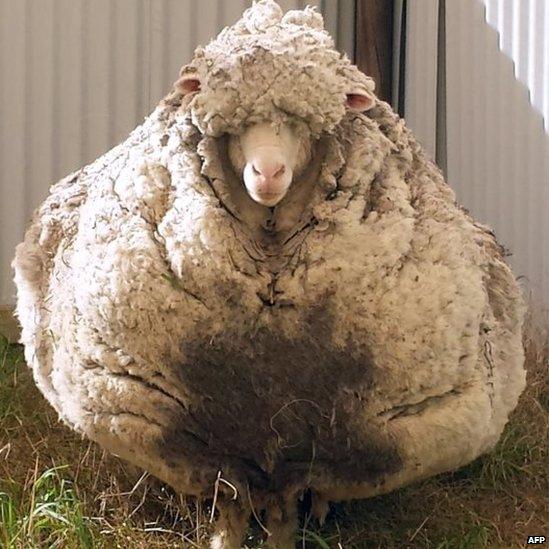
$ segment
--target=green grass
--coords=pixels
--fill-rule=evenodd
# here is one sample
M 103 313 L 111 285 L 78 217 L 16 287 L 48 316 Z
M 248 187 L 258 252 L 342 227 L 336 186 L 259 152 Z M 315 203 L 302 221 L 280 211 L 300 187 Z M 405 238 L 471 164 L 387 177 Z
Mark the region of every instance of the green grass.
M 75 493 L 71 483 L 59 474 L 67 465 L 48 469 L 32 481 L 28 495 L 15 485 L 9 492 L 0 492 L 0 505 L 1 539 L 3 547 L 47 547 L 51 548 L 69 545 L 86 549 L 93 548 L 94 544 L 90 520 L 82 514 L 82 505 Z
M 94 444 L 84 440 L 59 423 L 54 412 L 39 394 L 24 361 L 21 348 L 0 337 L 0 545 L 1 549 L 38 548 L 133 548 L 204 547 L 210 531 L 208 503 L 184 498 L 153 478 L 103 451 Z M 303 528 L 299 533 L 297 546 L 309 548 L 382 548 L 473 549 L 487 547 L 505 548 L 524 547 L 527 535 L 547 535 L 549 502 L 548 467 L 549 395 L 549 341 L 538 334 L 526 336 L 528 385 L 495 450 L 457 471 L 439 476 L 380 497 L 334 505 L 323 527 L 302 517 Z M 248 548 L 264 547 L 256 524 L 250 530 L 247 541 Z
M 24 362 L 24 359 L 20 347 L 15 345 L 9 345 L 6 339 L 0 333 L 0 420 L 6 419 L 12 415 L 17 417 L 17 413 L 21 411 L 18 407 L 20 403 L 18 398 L 18 394 L 14 390 L 18 385 L 18 378 L 20 370 L 19 366 Z

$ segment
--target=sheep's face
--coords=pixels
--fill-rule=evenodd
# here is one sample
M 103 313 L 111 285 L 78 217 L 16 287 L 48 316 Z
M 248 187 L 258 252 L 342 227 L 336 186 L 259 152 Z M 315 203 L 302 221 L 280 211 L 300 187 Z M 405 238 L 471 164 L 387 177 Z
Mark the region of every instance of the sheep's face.
M 203 134 L 215 137 L 225 134 L 240 135 L 248 128 L 260 123 L 269 122 L 276 125 L 299 122 L 305 124 L 313 138 L 333 132 L 344 116 L 347 108 L 363 111 L 371 107 L 375 102 L 373 81 L 362 73 L 334 48 L 333 40 L 323 28 L 322 16 L 311 8 L 284 13 L 273 0 L 258 0 L 235 25 L 222 31 L 219 36 L 204 48 L 197 48 L 193 61 L 182 69 L 176 88 L 186 97 L 184 101 L 193 122 Z
M 229 142 L 229 155 L 235 171 L 241 176 L 249 196 L 258 203 L 270 207 L 275 206 L 286 194 L 294 178 L 299 176 L 307 166 L 311 158 L 311 151 L 312 143 L 310 137 L 306 132 L 288 124 L 274 124 L 266 122 L 254 125 L 246 129 L 241 136 L 231 136 Z
M 206 48 L 197 48 L 193 61 L 182 69 L 176 88 L 184 97 L 183 101 L 190 112 L 193 122 L 203 134 L 216 137 L 229 133 L 229 152 L 234 168 L 241 176 L 248 193 L 254 201 L 267 206 L 274 206 L 284 197 L 292 182 L 306 166 L 310 159 L 314 141 L 324 134 L 333 132 L 348 110 L 363 112 L 374 106 L 373 81 L 362 73 L 334 48 L 333 41 L 323 28 L 322 16 L 310 8 L 284 13 L 273 0 L 258 0 L 233 27 L 225 29 Z

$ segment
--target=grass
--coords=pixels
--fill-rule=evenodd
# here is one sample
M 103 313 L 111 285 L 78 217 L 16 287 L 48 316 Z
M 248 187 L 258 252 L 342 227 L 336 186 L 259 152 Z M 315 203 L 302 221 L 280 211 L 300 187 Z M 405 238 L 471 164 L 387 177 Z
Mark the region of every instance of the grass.
M 62 477 L 60 473 L 66 466 L 48 468 L 38 477 L 35 472 L 28 499 L 20 486 L 11 486 L 10 492 L 0 492 L 0 507 L 1 537 L 3 546 L 8 547 L 20 544 L 29 547 L 58 547 L 68 544 L 75 547 L 90 548 L 94 546 L 92 533 L 87 519 L 82 512 L 82 505 L 76 495 L 71 482 Z
M 210 530 L 208 502 L 187 500 L 153 478 L 112 456 L 62 426 L 35 387 L 19 346 L 10 344 L 0 336 L 0 547 L 4 549 L 26 548 L 130 548 L 205 547 Z M 528 535 L 547 535 L 549 513 L 548 456 L 549 410 L 549 341 L 547 334 L 535 333 L 530 329 L 525 337 L 527 355 L 528 385 L 495 450 L 458 471 L 438 476 L 387 495 L 333 506 L 327 521 L 322 527 L 303 519 L 305 525 L 299 534 L 298 547 L 338 548 L 396 548 L 411 547 L 439 549 L 509 548 L 524 547 Z M 246 544 L 250 548 L 260 547 L 258 527 L 252 527 Z

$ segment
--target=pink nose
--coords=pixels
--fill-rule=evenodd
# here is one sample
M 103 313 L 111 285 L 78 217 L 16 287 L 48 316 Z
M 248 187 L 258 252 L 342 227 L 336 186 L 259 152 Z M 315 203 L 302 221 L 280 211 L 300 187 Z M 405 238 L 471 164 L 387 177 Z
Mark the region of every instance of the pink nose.
M 267 162 L 257 161 L 252 164 L 252 168 L 254 175 L 261 176 L 268 180 L 274 179 L 281 175 L 285 172 L 285 166 L 281 163 L 273 163 Z

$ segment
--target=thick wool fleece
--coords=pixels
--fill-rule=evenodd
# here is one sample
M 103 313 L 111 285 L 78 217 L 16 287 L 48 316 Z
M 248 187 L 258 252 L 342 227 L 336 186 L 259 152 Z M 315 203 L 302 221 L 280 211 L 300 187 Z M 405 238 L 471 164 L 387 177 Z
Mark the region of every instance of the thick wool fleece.
M 245 13 L 243 19 L 198 53 L 184 72 L 199 72 L 203 88 L 187 102 L 175 91 L 124 142 L 88 166 L 58 182 L 35 214 L 14 262 L 22 340 L 38 386 L 68 425 L 188 494 L 211 497 L 218 474 L 235 488 L 218 481 L 221 530 L 215 544 L 237 547 L 251 509 L 267 508 L 272 545 L 289 546 L 295 519 L 294 502 L 301 491 L 311 488 L 318 501 L 370 497 L 418 479 L 462 466 L 494 446 L 525 384 L 521 338 L 523 306 L 518 287 L 491 232 L 457 206 L 438 169 L 427 159 L 401 119 L 381 100 L 366 115 L 344 110 L 345 93 L 357 88 L 372 93 L 372 82 L 336 52 L 319 15 L 310 9 L 283 14 L 274 1 L 261 0 Z M 293 123 L 317 140 L 311 165 L 274 209 L 252 202 L 228 161 L 227 134 L 240 134 L 247 124 L 265 120 Z

